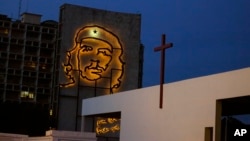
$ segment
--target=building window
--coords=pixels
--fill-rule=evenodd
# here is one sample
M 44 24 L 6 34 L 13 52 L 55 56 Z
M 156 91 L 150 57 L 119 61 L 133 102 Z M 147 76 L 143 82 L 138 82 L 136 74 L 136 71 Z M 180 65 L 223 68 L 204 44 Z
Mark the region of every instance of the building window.
M 8 29 L 4 28 L 0 28 L 0 34 L 7 35 L 8 35 L 9 31 Z
M 250 96 L 244 96 L 240 97 L 237 97 L 225 99 L 217 100 L 216 105 L 216 129 L 215 133 L 216 141 L 239 141 L 237 140 L 244 141 L 248 141 L 250 140 L 250 136 L 248 134 L 242 135 L 244 134 L 237 134 L 237 131 L 241 133 L 241 129 L 246 129 L 248 132 L 250 129 L 250 112 L 248 107 L 250 107 Z
M 23 98 L 30 99 L 34 99 L 34 93 L 26 91 L 21 91 L 20 97 Z

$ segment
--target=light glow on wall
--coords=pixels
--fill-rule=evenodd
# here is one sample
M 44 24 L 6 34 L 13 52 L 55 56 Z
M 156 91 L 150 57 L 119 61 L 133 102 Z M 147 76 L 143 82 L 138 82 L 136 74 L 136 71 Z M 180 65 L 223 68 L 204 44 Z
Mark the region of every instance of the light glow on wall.
M 119 39 L 115 34 L 102 27 L 94 25 L 95 26 L 86 26 L 80 29 L 75 33 L 74 42 L 73 48 L 67 52 L 66 57 L 66 63 L 62 63 L 63 69 L 66 76 L 68 80 L 68 82 L 60 85 L 61 87 L 65 87 L 74 86 L 79 76 L 79 80 L 85 83 L 96 81 L 97 82 L 101 82 L 105 80 L 103 79 L 109 80 L 109 85 L 108 83 L 110 89 L 116 89 L 120 87 L 121 82 L 124 70 L 124 62 L 122 61 L 123 49 Z
M 120 131 L 120 119 L 114 118 L 98 118 L 96 122 L 96 133 L 97 135 L 101 135 L 111 133 L 115 133 Z

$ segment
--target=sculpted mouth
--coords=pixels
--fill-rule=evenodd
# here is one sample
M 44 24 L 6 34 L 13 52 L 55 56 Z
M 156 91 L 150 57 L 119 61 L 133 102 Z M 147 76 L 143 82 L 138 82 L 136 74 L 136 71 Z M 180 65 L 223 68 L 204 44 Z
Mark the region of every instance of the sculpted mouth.
M 97 67 L 88 67 L 87 70 L 90 71 L 90 72 L 95 74 L 102 73 L 102 69 Z
M 84 72 L 81 74 L 83 78 L 85 78 L 91 81 L 96 80 L 101 78 L 102 76 L 103 71 L 102 68 L 97 66 L 98 67 L 94 66 L 96 67 L 87 66 L 89 67 L 85 67 Z

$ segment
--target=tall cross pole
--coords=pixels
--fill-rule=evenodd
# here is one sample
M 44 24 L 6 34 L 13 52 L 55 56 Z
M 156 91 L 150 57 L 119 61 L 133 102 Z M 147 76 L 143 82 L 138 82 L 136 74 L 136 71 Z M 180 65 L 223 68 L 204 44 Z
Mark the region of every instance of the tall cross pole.
M 154 50 L 155 52 L 160 51 L 161 51 L 161 63 L 160 78 L 160 102 L 159 106 L 161 110 L 163 107 L 163 89 L 164 79 L 165 63 L 165 49 L 167 49 L 173 46 L 173 43 L 167 43 L 166 45 L 166 39 L 165 39 L 166 37 L 164 33 L 162 36 L 161 46 L 157 47 L 154 48 Z

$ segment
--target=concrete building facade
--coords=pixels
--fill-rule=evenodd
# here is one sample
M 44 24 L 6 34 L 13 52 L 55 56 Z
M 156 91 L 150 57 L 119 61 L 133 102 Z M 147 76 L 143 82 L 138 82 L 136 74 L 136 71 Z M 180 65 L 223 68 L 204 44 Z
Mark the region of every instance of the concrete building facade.
M 105 95 L 114 94 L 118 92 L 140 88 L 142 84 L 142 73 L 143 47 L 140 41 L 141 15 L 139 14 L 123 13 L 97 9 L 73 5 L 65 4 L 60 7 L 59 28 L 59 37 L 58 39 L 60 47 L 59 78 L 59 97 L 58 130 L 81 130 L 81 128 L 85 128 L 89 131 L 93 131 L 96 125 L 97 117 L 89 117 L 85 119 L 87 124 L 83 127 L 81 127 L 81 111 L 82 99 Z M 111 136 L 118 137 L 118 132 Z M 116 120 L 118 124 L 119 115 Z

